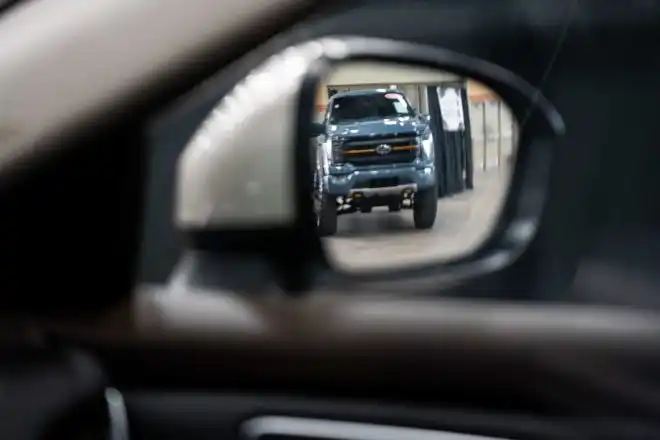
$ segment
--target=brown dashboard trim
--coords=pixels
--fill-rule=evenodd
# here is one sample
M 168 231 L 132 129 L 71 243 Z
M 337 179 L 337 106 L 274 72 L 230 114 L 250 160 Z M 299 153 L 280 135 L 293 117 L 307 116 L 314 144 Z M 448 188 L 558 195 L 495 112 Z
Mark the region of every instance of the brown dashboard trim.
M 517 354 L 524 357 L 550 356 L 558 351 L 607 356 L 641 355 L 660 340 L 660 314 L 656 311 L 573 305 L 530 305 L 499 301 L 445 299 L 434 297 L 412 298 L 390 295 L 337 295 L 330 292 L 299 298 L 284 296 L 275 291 L 265 295 L 196 291 L 178 293 L 157 289 L 147 289 L 127 303 L 100 316 L 59 316 L 41 322 L 44 327 L 62 337 L 102 344 L 198 344 L 212 349 L 245 351 L 249 348 L 289 351 L 291 356 L 308 356 L 310 352 L 322 358 L 339 356 L 360 350 L 376 352 L 371 360 L 363 358 L 361 362 L 376 362 L 384 358 L 397 357 L 403 351 L 409 354 L 419 353 L 428 358 L 436 356 L 446 357 L 448 353 L 480 356 L 485 364 L 484 354 L 490 352 Z
M 420 297 L 408 298 L 391 294 L 347 296 L 326 292 L 299 298 L 284 296 L 275 290 L 265 295 L 223 291 L 194 291 L 180 293 L 155 288 L 146 289 L 121 306 L 100 315 L 75 316 L 61 315 L 37 321 L 50 331 L 71 337 L 109 342 L 194 342 L 216 344 L 267 345 L 316 349 L 321 342 L 324 350 L 339 350 L 378 345 L 404 349 L 422 345 L 428 348 L 427 354 L 459 348 L 464 352 L 478 352 L 489 347 L 514 351 L 539 350 L 596 350 L 601 353 L 635 353 L 652 343 L 660 341 L 660 313 L 652 310 L 624 309 L 618 307 L 579 305 L 528 304 L 500 301 L 447 299 L 435 297 Z
M 161 386 L 310 392 L 319 389 L 340 394 L 368 395 L 398 388 L 402 399 L 408 394 L 433 391 L 445 398 L 468 398 L 471 394 L 488 392 L 489 398 L 501 400 L 522 394 L 565 408 L 592 395 L 594 408 L 606 412 L 600 405 L 621 405 L 660 400 L 642 376 L 623 374 L 640 366 L 654 368 L 660 365 L 660 355 L 656 349 L 660 340 L 660 321 L 657 311 L 566 305 L 529 305 L 500 302 L 374 295 L 345 296 L 327 292 L 296 299 L 273 292 L 262 295 L 247 295 L 235 292 L 174 292 L 152 288 L 139 294 L 131 302 L 98 316 L 61 316 L 39 321 L 40 328 L 52 338 L 92 351 L 120 382 L 131 380 L 136 387 L 151 383 Z

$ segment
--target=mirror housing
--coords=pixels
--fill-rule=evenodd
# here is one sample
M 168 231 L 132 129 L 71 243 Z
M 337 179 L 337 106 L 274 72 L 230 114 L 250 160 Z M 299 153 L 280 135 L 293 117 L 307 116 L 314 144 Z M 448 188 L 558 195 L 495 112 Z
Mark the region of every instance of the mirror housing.
M 342 36 L 320 38 L 289 47 L 267 59 L 234 87 L 215 108 L 186 147 L 178 162 L 175 202 L 176 224 L 186 232 L 229 230 L 291 230 L 301 242 L 319 240 L 315 229 L 306 226 L 315 224 L 310 193 L 311 179 L 300 168 L 309 161 L 309 138 L 318 132 L 315 124 L 310 125 L 320 80 L 333 65 L 353 59 L 386 61 L 450 71 L 460 76 L 473 78 L 491 89 L 507 103 L 515 117 L 521 121 L 520 136 L 510 188 L 500 215 L 489 238 L 474 252 L 442 264 L 440 271 L 436 262 L 410 269 L 351 276 L 353 280 L 360 279 L 374 289 L 408 289 L 411 275 L 419 283 L 427 283 L 435 289 L 441 282 L 455 282 L 463 278 L 495 271 L 511 263 L 522 253 L 535 234 L 544 204 L 553 148 L 564 132 L 563 120 L 555 109 L 535 87 L 511 72 L 488 62 L 439 48 L 388 39 Z M 319 256 L 297 255 L 298 261 L 311 265 Z M 312 245 L 295 250 L 300 253 L 312 253 Z M 308 266 L 297 271 L 312 270 Z

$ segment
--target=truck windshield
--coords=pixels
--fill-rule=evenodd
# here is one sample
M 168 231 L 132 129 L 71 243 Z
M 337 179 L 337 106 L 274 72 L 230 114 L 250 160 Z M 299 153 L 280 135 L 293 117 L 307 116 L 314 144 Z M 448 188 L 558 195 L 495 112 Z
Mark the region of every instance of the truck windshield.
M 329 123 L 333 124 L 363 120 L 396 117 L 413 116 L 413 110 L 403 95 L 396 93 L 388 92 L 390 93 L 378 93 L 359 95 L 353 95 L 337 97 L 332 101 L 329 117 Z

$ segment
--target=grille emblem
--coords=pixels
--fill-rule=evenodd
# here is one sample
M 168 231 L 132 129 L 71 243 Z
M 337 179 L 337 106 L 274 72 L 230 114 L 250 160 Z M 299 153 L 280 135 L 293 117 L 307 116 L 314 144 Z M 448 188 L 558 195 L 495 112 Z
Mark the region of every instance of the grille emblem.
M 392 147 L 390 145 L 386 144 L 381 144 L 376 147 L 376 153 L 378 153 L 380 155 L 384 155 L 388 154 L 392 151 Z

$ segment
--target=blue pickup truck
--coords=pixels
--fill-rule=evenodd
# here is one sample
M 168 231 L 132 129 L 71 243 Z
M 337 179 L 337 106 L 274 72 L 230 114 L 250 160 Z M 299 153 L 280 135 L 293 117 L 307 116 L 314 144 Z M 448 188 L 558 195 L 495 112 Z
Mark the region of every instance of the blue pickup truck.
M 314 161 L 314 204 L 319 234 L 325 236 L 336 234 L 338 215 L 360 212 L 369 213 L 375 207 L 387 207 L 391 213 L 412 208 L 415 228 L 428 229 L 433 227 L 436 216 L 438 198 L 434 154 L 434 143 L 428 120 L 411 106 L 404 94 L 397 90 L 372 89 L 338 93 L 331 97 L 323 123 L 316 124 L 312 135 L 316 135 Z

